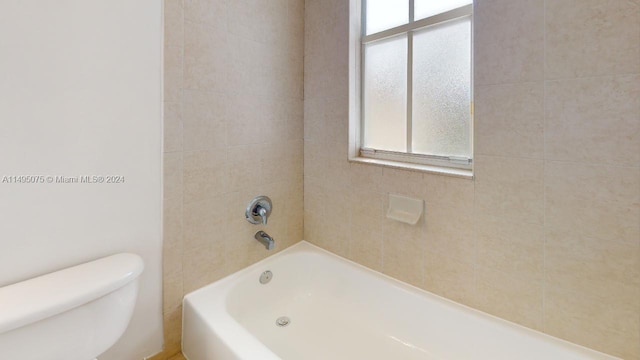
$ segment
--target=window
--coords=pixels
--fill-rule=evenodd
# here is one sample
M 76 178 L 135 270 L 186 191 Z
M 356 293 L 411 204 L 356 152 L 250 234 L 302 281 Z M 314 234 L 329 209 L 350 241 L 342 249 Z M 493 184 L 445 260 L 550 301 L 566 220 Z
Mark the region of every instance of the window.
M 361 46 L 361 97 L 360 156 L 378 159 L 466 169 L 471 169 L 472 153 L 472 88 L 471 84 L 472 0 L 363 0 Z

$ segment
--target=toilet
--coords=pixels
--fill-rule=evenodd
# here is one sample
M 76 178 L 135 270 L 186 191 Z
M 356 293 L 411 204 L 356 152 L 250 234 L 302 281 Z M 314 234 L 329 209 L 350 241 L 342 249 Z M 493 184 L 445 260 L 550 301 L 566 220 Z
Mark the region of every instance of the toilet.
M 128 325 L 133 313 L 138 292 L 138 279 L 144 267 L 143 261 L 137 254 L 121 253 L 54 272 L 0 288 L 0 359 L 41 360 L 93 360 L 112 346 L 121 337 Z

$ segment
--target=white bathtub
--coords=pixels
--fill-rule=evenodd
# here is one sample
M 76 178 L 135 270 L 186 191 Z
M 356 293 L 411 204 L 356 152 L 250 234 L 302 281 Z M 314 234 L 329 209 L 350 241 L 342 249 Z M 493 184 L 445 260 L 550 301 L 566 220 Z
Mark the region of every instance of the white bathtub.
M 292 360 L 459 359 L 516 359 L 520 360 L 617 359 L 508 322 L 472 309 L 400 282 L 341 258 L 305 242 L 301 243 L 188 295 L 184 298 L 183 335 L 183 352 L 189 360 L 271 360 L 279 359 Z M 271 281 L 264 285 L 259 282 L 260 275 L 267 269 L 274 273 Z M 290 318 L 289 326 L 279 327 L 275 323 L 282 315 Z

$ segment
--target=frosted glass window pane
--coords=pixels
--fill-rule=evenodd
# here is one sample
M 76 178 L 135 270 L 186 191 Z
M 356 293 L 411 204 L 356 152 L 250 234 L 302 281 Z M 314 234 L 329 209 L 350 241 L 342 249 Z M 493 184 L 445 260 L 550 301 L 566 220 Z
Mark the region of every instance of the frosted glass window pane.
M 470 157 L 471 151 L 470 136 L 471 50 L 470 38 L 471 34 L 470 17 L 460 19 L 429 27 L 414 34 L 413 99 L 412 148 L 413 152 L 426 154 Z
M 414 0 L 414 19 L 418 20 L 442 13 L 448 11 L 467 5 L 472 3 L 472 0 Z
M 365 46 L 364 97 L 364 147 L 386 150 L 405 152 L 407 150 L 406 135 L 407 60 L 407 36 L 403 35 L 370 44 Z
M 366 0 L 366 33 L 367 35 L 375 33 L 401 25 L 408 23 L 409 11 L 409 0 Z

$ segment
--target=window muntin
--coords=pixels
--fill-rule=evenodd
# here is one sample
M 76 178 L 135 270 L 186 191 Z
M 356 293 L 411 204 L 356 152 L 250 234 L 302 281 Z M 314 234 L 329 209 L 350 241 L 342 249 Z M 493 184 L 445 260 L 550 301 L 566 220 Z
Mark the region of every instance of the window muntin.
M 396 1 L 363 0 L 362 55 L 362 97 L 361 156 L 404 162 L 470 169 L 472 149 L 471 108 L 471 19 L 472 7 L 469 0 L 453 0 L 445 2 L 442 7 L 432 6 L 426 10 L 422 0 L 409 0 L 407 22 L 375 33 L 369 33 L 367 23 L 373 15 L 367 11 L 373 1 L 391 3 Z M 427 14 L 442 11 L 434 15 L 414 21 L 414 13 L 419 10 Z

